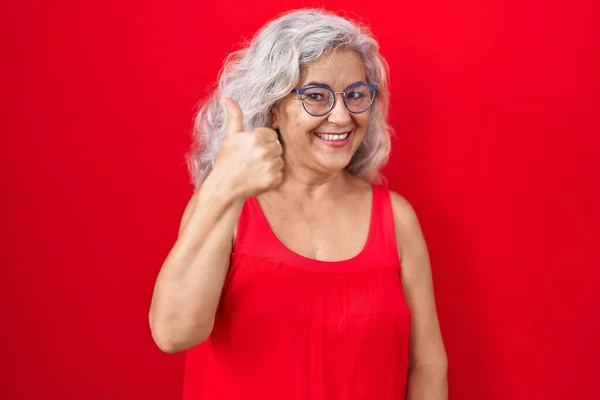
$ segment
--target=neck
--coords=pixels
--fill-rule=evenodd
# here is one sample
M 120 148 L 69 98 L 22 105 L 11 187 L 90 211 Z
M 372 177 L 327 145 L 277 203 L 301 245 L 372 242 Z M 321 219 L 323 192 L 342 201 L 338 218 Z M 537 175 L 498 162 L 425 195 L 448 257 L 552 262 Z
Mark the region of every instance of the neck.
M 337 171 L 333 173 L 324 173 L 311 170 L 291 168 L 284 169 L 284 177 L 282 182 L 277 191 L 283 194 L 290 195 L 296 197 L 307 197 L 315 199 L 325 196 L 329 196 L 334 193 L 342 192 L 346 186 L 350 183 L 351 178 L 349 173 L 345 170 Z

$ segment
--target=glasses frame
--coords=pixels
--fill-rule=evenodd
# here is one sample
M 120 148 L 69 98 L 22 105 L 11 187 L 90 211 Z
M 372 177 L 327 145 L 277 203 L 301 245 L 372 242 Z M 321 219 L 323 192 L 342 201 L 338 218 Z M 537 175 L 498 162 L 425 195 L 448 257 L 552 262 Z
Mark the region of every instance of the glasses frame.
M 306 106 L 304 102 L 304 98 L 302 98 L 302 104 L 304 109 L 309 115 L 317 117 L 325 116 L 333 110 L 337 101 L 337 94 L 342 94 L 343 103 L 346 109 L 352 114 L 360 114 L 365 112 L 370 109 L 375 100 L 376 94 L 380 86 L 372 83 L 359 82 L 349 86 L 344 91 L 336 92 L 332 90 L 329 86 L 323 85 L 312 85 L 298 89 L 293 89 L 292 92 L 298 94 L 302 96 L 307 90 L 312 89 L 318 88 L 328 90 L 333 94 L 329 109 L 325 112 L 320 114 L 314 114 L 308 111 Z M 372 97 L 371 101 L 367 107 L 363 111 L 357 112 L 351 111 L 348 106 L 346 102 L 346 95 L 348 91 L 356 87 L 365 85 L 368 86 L 372 92 Z

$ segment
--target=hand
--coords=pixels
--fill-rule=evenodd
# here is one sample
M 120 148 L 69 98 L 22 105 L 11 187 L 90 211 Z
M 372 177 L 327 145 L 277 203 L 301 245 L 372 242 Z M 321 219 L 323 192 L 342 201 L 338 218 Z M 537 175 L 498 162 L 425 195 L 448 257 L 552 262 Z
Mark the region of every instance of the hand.
M 264 127 L 257 128 L 251 131 L 244 131 L 243 114 L 239 104 L 232 99 L 224 97 L 221 102 L 226 107 L 227 117 L 226 133 L 216 159 L 214 170 L 218 171 L 220 178 L 226 180 L 234 192 L 239 194 L 244 200 L 275 188 L 280 184 L 283 178 L 284 161 L 282 156 L 283 150 L 275 130 Z

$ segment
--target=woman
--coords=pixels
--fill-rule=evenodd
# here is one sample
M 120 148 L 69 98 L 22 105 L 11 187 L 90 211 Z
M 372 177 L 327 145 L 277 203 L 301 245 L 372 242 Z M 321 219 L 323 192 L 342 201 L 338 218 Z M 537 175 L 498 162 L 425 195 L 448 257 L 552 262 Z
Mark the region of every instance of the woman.
M 184 213 L 178 239 L 164 263 L 157 280 L 150 310 L 150 325 L 155 342 L 166 353 L 188 350 L 183 399 L 446 399 L 446 357 L 436 313 L 428 254 L 416 215 L 407 200 L 380 184 L 379 169 L 387 160 L 390 149 L 390 130 L 387 124 L 387 71 L 376 42 L 364 28 L 333 14 L 318 10 L 300 10 L 286 14 L 264 26 L 247 48 L 232 55 L 225 64 L 217 90 L 197 115 L 197 143 L 190 164 L 197 188 Z

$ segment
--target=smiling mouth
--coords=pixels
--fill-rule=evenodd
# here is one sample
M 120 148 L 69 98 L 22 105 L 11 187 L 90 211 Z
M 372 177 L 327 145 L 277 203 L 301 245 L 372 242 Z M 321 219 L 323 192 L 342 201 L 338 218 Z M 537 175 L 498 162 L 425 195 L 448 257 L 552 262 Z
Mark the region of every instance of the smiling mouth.
M 348 132 L 338 133 L 314 133 L 315 135 L 316 136 L 324 140 L 331 141 L 342 141 L 348 138 L 351 132 L 349 130 Z

